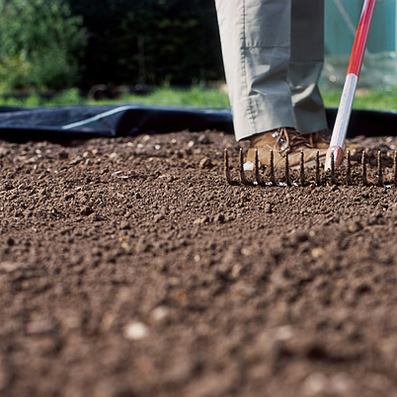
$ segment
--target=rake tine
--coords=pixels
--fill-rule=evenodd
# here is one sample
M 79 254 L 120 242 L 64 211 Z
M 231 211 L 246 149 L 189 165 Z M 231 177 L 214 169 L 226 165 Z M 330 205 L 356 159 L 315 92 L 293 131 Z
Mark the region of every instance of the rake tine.
M 274 154 L 273 150 L 270 150 L 270 180 L 273 186 L 276 186 L 276 181 L 274 167 Z
M 367 176 L 366 159 L 366 153 L 364 150 L 362 153 L 362 161 L 361 159 L 362 167 L 362 178 L 364 186 L 366 186 L 368 185 Z
M 259 186 L 264 186 L 266 185 L 264 181 L 261 178 L 259 170 L 259 162 L 258 149 L 255 149 L 255 173 L 256 181 Z
M 300 178 L 301 186 L 305 186 L 306 182 L 305 177 L 304 160 L 304 153 L 302 149 L 301 153 L 300 164 Z
M 315 170 L 316 176 L 316 185 L 319 186 L 321 185 L 320 165 L 319 155 L 319 151 L 317 151 L 316 154 Z
M 244 163 L 243 150 L 244 149 L 240 148 L 239 157 L 239 163 L 241 183 L 245 185 L 251 185 L 251 182 L 246 178 L 244 170 Z
M 290 176 L 289 167 L 289 154 L 290 153 L 286 152 L 285 161 L 285 177 L 287 186 L 291 186 Z
M 378 186 L 383 186 L 383 180 L 382 165 L 382 161 L 381 152 L 379 149 L 378 154 Z
M 336 152 L 332 152 L 331 159 L 331 182 L 334 186 L 336 184 L 335 167 L 335 157 L 334 153 Z
M 394 176 L 394 184 L 396 188 L 397 186 L 397 151 L 394 151 L 394 160 L 393 164 Z
M 227 182 L 231 185 L 235 185 L 238 183 L 232 179 L 230 174 L 229 159 L 228 149 L 225 148 L 224 151 L 224 170 Z
M 346 182 L 347 186 L 351 185 L 352 180 L 351 177 L 351 157 L 350 150 L 348 150 L 347 153 L 347 165 L 346 178 Z

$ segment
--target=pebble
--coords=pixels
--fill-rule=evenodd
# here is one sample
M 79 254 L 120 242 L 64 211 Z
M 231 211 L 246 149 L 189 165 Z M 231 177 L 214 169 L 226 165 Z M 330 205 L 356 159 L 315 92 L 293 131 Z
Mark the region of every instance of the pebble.
M 276 329 L 275 336 L 276 340 L 281 341 L 285 341 L 290 340 L 293 336 L 293 330 L 291 326 L 287 325 L 283 326 L 281 326 Z
M 21 269 L 23 269 L 27 266 L 22 263 L 18 262 L 4 261 L 5 262 L 0 262 L 0 273 L 7 273 L 9 274 Z
M 94 213 L 90 215 L 90 220 L 93 222 L 97 222 L 105 220 L 99 215 Z
M 151 312 L 151 317 L 155 322 L 159 322 L 166 318 L 168 314 L 168 310 L 166 307 L 160 306 L 156 308 Z
M 250 161 L 246 161 L 248 162 L 244 163 L 244 167 L 243 165 L 244 171 L 253 171 L 254 169 L 254 163 Z
M 325 252 L 323 248 L 314 248 L 311 252 L 312 257 L 315 259 L 317 259 L 323 256 Z
M 349 223 L 348 230 L 351 233 L 355 233 L 362 229 L 362 227 L 360 223 L 358 222 L 354 222 L 350 224 Z
M 210 168 L 212 167 L 212 163 L 210 159 L 211 158 L 205 157 L 200 161 L 199 166 L 199 168 L 204 169 Z
M 270 203 L 266 203 L 265 208 L 265 213 L 272 213 L 272 204 Z
M 65 151 L 61 151 L 60 153 L 59 151 L 58 158 L 61 160 L 65 160 L 69 158 L 69 153 Z
M 337 395 L 351 395 L 352 390 L 354 385 L 354 383 L 351 378 L 347 373 L 340 372 L 332 376 L 330 380 L 330 389 Z
M 164 216 L 161 214 L 156 214 L 153 219 L 154 224 L 155 223 L 159 223 L 158 222 L 164 219 Z
M 127 324 L 125 328 L 124 329 L 124 337 L 129 340 L 140 340 L 148 336 L 149 332 L 149 331 L 146 325 L 140 322 L 134 322 Z
M 92 208 L 90 206 L 86 206 L 81 210 L 80 214 L 83 216 L 87 216 L 90 215 L 94 212 Z
M 219 223 L 223 223 L 225 222 L 225 218 L 224 214 L 220 213 L 216 215 L 215 214 L 214 221 L 214 222 Z
M 302 390 L 304 395 L 309 397 L 318 395 L 326 390 L 328 385 L 328 381 L 327 377 L 323 374 L 318 372 L 316 372 L 309 375 L 304 382 Z
M 240 274 L 241 274 L 242 266 L 239 264 L 235 264 L 232 268 L 231 272 L 231 276 L 234 280 L 235 279 L 239 278 Z
M 122 221 L 120 225 L 120 229 L 122 230 L 126 230 L 131 229 L 131 227 L 129 223 L 130 222 L 124 221 Z
M 209 144 L 210 142 L 210 140 L 208 136 L 204 134 L 201 134 L 198 139 L 198 143 L 201 144 Z
M 82 161 L 82 158 L 79 156 L 76 157 L 70 161 L 71 166 L 72 165 L 75 165 Z
M 203 216 L 205 217 L 196 218 L 198 219 L 194 220 L 193 224 L 196 225 L 202 225 L 209 222 L 209 220 L 208 216 Z

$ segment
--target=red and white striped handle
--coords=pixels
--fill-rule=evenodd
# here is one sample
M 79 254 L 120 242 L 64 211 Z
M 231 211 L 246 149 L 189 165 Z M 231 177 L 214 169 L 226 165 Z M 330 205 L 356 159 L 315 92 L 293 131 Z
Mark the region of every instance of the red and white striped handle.
M 327 152 L 325 167 L 326 170 L 331 169 L 331 158 L 334 157 L 334 162 L 336 167 L 340 166 L 343 156 L 343 146 L 345 141 L 353 103 L 359 77 L 363 60 L 369 32 L 376 1 L 377 0 L 365 0 L 351 55 L 341 99 L 333 131 L 329 148 Z

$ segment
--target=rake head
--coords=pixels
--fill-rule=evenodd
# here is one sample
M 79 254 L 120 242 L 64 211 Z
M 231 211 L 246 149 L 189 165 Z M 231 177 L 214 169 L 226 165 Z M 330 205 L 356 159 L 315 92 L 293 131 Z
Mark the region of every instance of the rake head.
M 258 150 L 255 151 L 254 171 L 254 180 L 250 180 L 246 175 L 244 168 L 244 158 L 243 151 L 240 147 L 239 154 L 239 180 L 232 179 L 229 163 L 229 154 L 227 149 L 224 150 L 224 169 L 227 182 L 231 185 L 260 186 L 265 187 L 270 187 L 274 186 L 281 187 L 294 186 L 296 187 L 338 185 L 338 180 L 335 168 L 335 158 L 331 156 L 331 167 L 329 171 L 325 171 L 320 167 L 319 152 L 317 152 L 314 170 L 314 178 L 311 170 L 309 177 L 305 172 L 304 152 L 301 151 L 299 170 L 299 177 L 293 182 L 290 173 L 288 152 L 285 157 L 284 175 L 282 180 L 277 181 L 274 163 L 274 155 L 272 150 L 270 153 L 270 164 L 265 168 L 268 172 L 268 181 L 265 181 L 261 175 L 258 154 Z M 361 168 L 359 180 L 362 186 L 368 186 L 373 185 L 386 188 L 397 187 L 397 151 L 394 151 L 393 160 L 393 180 L 385 182 L 382 165 L 382 156 L 379 150 L 377 154 L 377 171 L 375 180 L 369 183 L 367 169 L 368 162 L 366 152 L 363 151 L 361 158 Z M 351 158 L 350 150 L 346 152 L 344 183 L 347 186 L 353 186 Z

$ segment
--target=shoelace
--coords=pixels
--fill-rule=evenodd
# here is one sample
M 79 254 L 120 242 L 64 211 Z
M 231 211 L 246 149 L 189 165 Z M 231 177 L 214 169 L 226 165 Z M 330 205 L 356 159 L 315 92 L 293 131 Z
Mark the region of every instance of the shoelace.
M 303 145 L 307 147 L 310 147 L 309 143 L 306 140 L 299 132 L 294 129 L 284 128 L 279 128 L 276 133 L 276 137 L 279 137 L 278 141 L 275 145 L 274 149 L 277 150 L 276 147 L 277 144 L 281 145 L 281 149 L 280 152 L 288 151 L 288 153 L 291 153 L 295 147 L 299 147 Z

